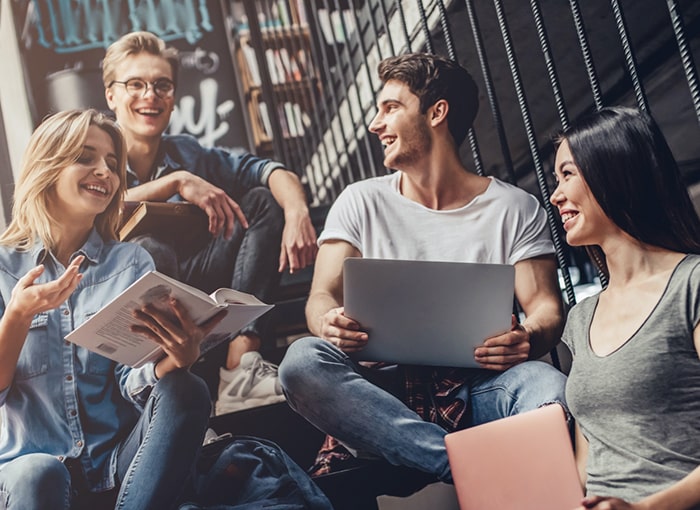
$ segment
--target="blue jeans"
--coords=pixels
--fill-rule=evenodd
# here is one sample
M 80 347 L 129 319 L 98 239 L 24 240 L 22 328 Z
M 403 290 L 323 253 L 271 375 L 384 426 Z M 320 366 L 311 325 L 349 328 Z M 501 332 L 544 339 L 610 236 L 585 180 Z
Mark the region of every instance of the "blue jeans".
M 136 237 L 132 241 L 144 247 L 151 255 L 159 271 L 209 293 L 221 287 L 228 287 L 254 295 L 267 303 L 273 298 L 281 276 L 278 269 L 281 239 L 284 222 L 282 211 L 269 190 L 260 186 L 247 192 L 239 202 L 241 208 L 249 223 L 249 229 L 243 229 L 237 221 L 231 238 L 203 236 L 200 242 L 190 246 L 182 246 L 170 240 L 148 235 Z M 255 333 L 264 341 L 269 340 L 267 317 L 265 315 L 246 327 L 243 331 Z
M 203 381 L 186 370 L 179 370 L 166 375 L 155 385 L 142 414 L 129 436 L 120 444 L 117 456 L 117 480 L 120 485 L 118 493 L 91 494 L 86 491 L 86 483 L 79 469 L 72 469 L 52 455 L 39 453 L 22 456 L 5 465 L 0 471 L 0 508 L 14 510 L 57 510 L 73 508 L 97 508 L 92 502 L 99 501 L 117 509 L 169 509 L 174 507 L 191 474 L 207 428 L 210 410 L 208 391 Z
M 424 421 L 395 395 L 402 395 L 403 386 L 396 372 L 394 377 L 387 377 L 388 372 L 373 370 L 359 365 L 330 343 L 319 338 L 307 337 L 296 341 L 290 346 L 279 368 L 279 376 L 290 406 L 319 429 L 333 436 L 351 448 L 383 457 L 392 464 L 412 467 L 432 474 L 444 481 L 451 482 L 451 473 L 444 443 L 445 430 L 436 424 Z M 565 405 L 564 389 L 566 376 L 545 362 L 528 361 L 503 372 L 474 369 L 472 378 L 456 393 L 467 405 L 466 420 L 459 424 L 462 429 L 537 408 L 543 405 L 556 402 Z

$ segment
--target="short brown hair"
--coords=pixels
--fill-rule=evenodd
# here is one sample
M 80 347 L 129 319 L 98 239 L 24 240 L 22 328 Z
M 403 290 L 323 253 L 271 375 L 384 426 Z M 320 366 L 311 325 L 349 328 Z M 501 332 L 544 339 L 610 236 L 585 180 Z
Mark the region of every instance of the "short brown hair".
M 426 53 L 411 53 L 383 59 L 378 66 L 378 74 L 383 84 L 393 79 L 406 84 L 412 93 L 419 97 L 421 113 L 425 113 L 427 109 L 442 98 L 449 103 L 448 120 L 448 127 L 457 147 L 461 145 L 477 114 L 479 105 L 477 85 L 467 70 L 455 62 L 437 55 Z
M 176 49 L 172 47 L 166 46 L 165 42 L 150 32 L 141 31 L 126 34 L 109 46 L 103 60 L 103 82 L 106 89 L 116 78 L 116 66 L 127 57 L 131 55 L 136 55 L 144 52 L 167 60 L 171 67 L 172 73 L 173 81 L 177 86 L 178 62 L 178 53 Z

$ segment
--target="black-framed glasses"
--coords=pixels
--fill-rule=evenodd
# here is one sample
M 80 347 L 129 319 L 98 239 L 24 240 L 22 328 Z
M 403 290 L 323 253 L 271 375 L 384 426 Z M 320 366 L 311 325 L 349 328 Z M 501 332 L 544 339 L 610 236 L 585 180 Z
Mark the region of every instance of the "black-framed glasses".
M 153 89 L 154 93 L 159 97 L 163 99 L 169 98 L 174 95 L 175 85 L 170 79 L 164 78 L 157 79 L 153 82 L 148 82 L 139 78 L 134 78 L 124 81 L 113 80 L 109 85 L 110 88 L 113 84 L 122 84 L 129 95 L 136 98 L 145 96 L 149 86 Z

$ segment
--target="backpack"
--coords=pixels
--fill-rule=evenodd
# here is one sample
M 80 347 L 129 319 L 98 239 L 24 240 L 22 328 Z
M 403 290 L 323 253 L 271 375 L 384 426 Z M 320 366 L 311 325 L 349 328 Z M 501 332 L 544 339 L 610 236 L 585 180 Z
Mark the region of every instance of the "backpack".
M 178 510 L 255 510 L 259 509 L 280 510 L 332 510 L 332 505 L 325 495 L 305 472 L 276 444 L 264 439 L 246 436 L 229 436 L 204 446 L 194 475 L 191 493 L 180 506 Z

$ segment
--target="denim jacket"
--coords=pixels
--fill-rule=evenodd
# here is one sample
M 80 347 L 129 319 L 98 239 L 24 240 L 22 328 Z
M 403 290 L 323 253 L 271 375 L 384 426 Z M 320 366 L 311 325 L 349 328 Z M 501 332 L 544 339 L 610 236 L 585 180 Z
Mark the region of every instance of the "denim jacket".
M 218 148 L 204 148 L 192 135 L 164 135 L 161 140 L 159 148 L 159 153 L 156 159 L 156 168 L 153 179 L 166 175 L 178 170 L 187 170 L 223 190 L 234 200 L 239 201 L 246 192 L 255 187 L 267 185 L 268 178 L 273 171 L 280 168 L 285 168 L 283 164 L 267 159 L 263 159 L 246 152 L 234 153 Z M 142 183 L 130 169 L 127 178 L 127 187 L 131 188 Z M 172 199 L 181 199 L 177 197 Z
M 38 452 L 54 455 L 61 460 L 78 457 L 92 490 L 106 490 L 115 486 L 116 452 L 118 445 L 131 431 L 156 379 L 153 363 L 136 370 L 126 367 L 64 340 L 66 335 L 153 267 L 153 261 L 144 249 L 131 243 L 104 242 L 94 229 L 84 246 L 70 258 L 83 254 L 86 258 L 80 269 L 84 276 L 67 302 L 57 308 L 35 316 L 23 345 L 11 385 L 0 392 L 0 465 L 26 454 Z M 36 280 L 39 284 L 55 279 L 66 270 L 40 243 L 28 251 L 21 252 L 11 247 L 0 246 L 0 315 L 4 312 L 15 284 L 31 269 L 42 262 L 45 266 L 45 272 Z

